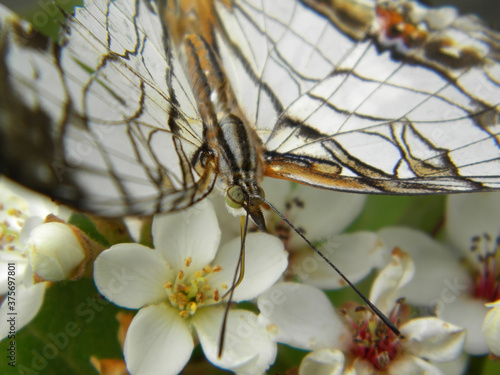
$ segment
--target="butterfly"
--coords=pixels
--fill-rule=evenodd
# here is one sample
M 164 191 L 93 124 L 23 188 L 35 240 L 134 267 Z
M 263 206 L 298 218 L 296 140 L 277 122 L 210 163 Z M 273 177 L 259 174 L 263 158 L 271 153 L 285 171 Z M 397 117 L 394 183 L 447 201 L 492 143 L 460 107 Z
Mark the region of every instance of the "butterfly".
M 6 8 L 0 7 L 0 173 L 80 210 L 106 216 L 147 215 L 184 209 L 205 198 L 216 187 L 225 193 L 228 206 L 246 211 L 259 228 L 265 228 L 262 212 L 263 192 L 259 185 L 264 176 L 290 180 L 320 188 L 361 193 L 388 194 L 450 193 L 500 189 L 500 146 L 498 116 L 500 100 L 500 34 L 487 28 L 476 18 L 458 15 L 453 8 L 430 9 L 413 1 L 228 0 L 200 1 L 109 0 L 87 1 L 66 19 L 57 42 L 40 34 Z

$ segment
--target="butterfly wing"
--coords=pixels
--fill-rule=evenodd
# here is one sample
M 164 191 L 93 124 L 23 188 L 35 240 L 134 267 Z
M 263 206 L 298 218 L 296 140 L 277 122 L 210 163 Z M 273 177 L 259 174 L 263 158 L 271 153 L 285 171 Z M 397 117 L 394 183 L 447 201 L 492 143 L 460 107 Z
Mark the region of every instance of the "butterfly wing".
M 74 16 L 69 16 L 57 44 L 38 34 L 27 23 L 0 6 L 1 87 L 0 134 L 2 172 L 25 185 L 82 210 L 113 216 L 128 214 L 150 214 L 181 209 L 195 203 L 209 193 L 215 181 L 216 160 L 213 155 L 203 155 L 204 134 L 194 99 L 178 61 L 169 50 L 155 3 L 146 1 L 86 1 L 84 8 L 77 8 Z
M 371 1 L 350 1 L 286 0 L 270 1 L 235 0 L 229 5 L 222 1 L 215 4 L 219 24 L 217 46 L 233 88 L 266 148 L 266 175 L 284 178 L 324 188 L 357 192 L 410 194 L 469 191 L 500 188 L 500 145 L 498 115 L 500 93 L 499 34 L 488 29 L 472 17 L 459 17 L 453 8 L 429 9 L 410 1 L 393 2 L 389 7 Z
M 265 175 L 289 179 L 324 188 L 360 192 L 385 193 L 417 193 L 471 191 L 498 188 L 500 172 L 497 105 L 499 96 L 499 36 L 475 20 L 420 8 L 412 2 L 394 2 L 396 8 L 385 8 L 372 1 L 320 2 L 316 0 L 237 1 L 214 1 L 215 13 L 201 26 L 211 25 L 213 41 L 235 95 L 264 145 Z M 89 1 L 67 20 L 58 44 L 33 32 L 28 25 L 2 7 L 0 35 L 0 150 L 2 172 L 26 185 L 80 209 L 108 215 L 145 214 L 183 209 L 208 195 L 216 180 L 217 156 L 207 151 L 206 136 L 190 86 L 174 53 L 159 18 L 156 1 Z

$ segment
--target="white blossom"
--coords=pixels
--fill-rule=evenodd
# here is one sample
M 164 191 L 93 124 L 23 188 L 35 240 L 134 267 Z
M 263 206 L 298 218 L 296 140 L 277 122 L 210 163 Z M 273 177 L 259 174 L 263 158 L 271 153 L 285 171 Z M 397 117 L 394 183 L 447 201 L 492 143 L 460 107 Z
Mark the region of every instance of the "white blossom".
M 43 222 L 43 217 L 57 210 L 57 206 L 51 203 L 47 198 L 32 192 L 4 178 L 0 178 L 0 295 L 5 296 L 0 307 L 0 341 L 8 336 L 11 331 L 11 326 L 7 322 L 9 312 L 16 312 L 16 320 L 15 331 L 18 331 L 30 322 L 37 314 L 42 304 L 46 286 L 46 282 L 35 283 L 33 270 L 30 265 L 29 259 L 24 251 L 24 243 L 29 237 L 29 233 L 34 224 Z M 9 305 L 10 297 L 15 299 L 15 311 Z
M 219 249 L 220 232 L 213 207 L 209 202 L 202 202 L 191 208 L 178 213 L 154 216 L 152 229 L 154 250 L 138 244 L 121 244 L 113 246 L 99 255 L 94 265 L 94 278 L 99 291 L 108 299 L 118 305 L 128 308 L 140 309 L 132 321 L 125 340 L 124 353 L 128 369 L 133 374 L 177 374 L 186 364 L 198 339 L 208 360 L 217 366 L 243 374 L 263 373 L 275 359 L 277 347 L 267 331 L 257 323 L 257 316 L 252 312 L 230 308 L 222 357 L 218 357 L 220 327 L 224 312 L 222 297 L 232 281 L 239 253 L 241 239 L 236 238 Z M 278 238 L 263 233 L 247 234 L 245 267 L 243 280 L 234 291 L 233 301 L 251 300 L 266 290 L 280 277 L 287 265 L 287 254 Z
M 478 355 L 487 354 L 490 350 L 482 328 L 489 308 L 485 305 L 500 300 L 500 290 L 498 280 L 500 273 L 498 265 L 500 254 L 498 250 L 500 231 L 500 193 L 479 193 L 448 196 L 446 216 L 446 231 L 449 243 L 438 242 L 426 234 L 417 230 L 406 228 L 386 228 L 380 232 L 385 244 L 389 248 L 398 247 L 411 254 L 416 266 L 416 276 L 401 292 L 411 304 L 434 312 L 442 319 L 467 329 L 468 334 L 465 349 L 468 354 Z M 500 336 L 500 331 L 495 333 Z
M 465 330 L 437 318 L 424 318 L 410 319 L 410 310 L 408 305 L 393 298 L 399 294 L 399 290 L 412 278 L 414 271 L 413 263 L 408 255 L 396 250 L 393 254 L 393 261 L 383 269 L 372 286 L 370 298 L 399 329 L 403 336 L 399 337 L 382 323 L 379 318 L 370 311 L 353 303 L 344 304 L 341 316 L 335 312 L 326 296 L 312 286 L 289 283 L 278 284 L 259 297 L 260 320 L 274 336 L 277 341 L 313 351 L 304 358 L 299 370 L 299 374 L 386 374 L 405 374 L 418 373 L 441 374 L 441 370 L 433 363 L 453 361 L 460 357 L 465 340 Z

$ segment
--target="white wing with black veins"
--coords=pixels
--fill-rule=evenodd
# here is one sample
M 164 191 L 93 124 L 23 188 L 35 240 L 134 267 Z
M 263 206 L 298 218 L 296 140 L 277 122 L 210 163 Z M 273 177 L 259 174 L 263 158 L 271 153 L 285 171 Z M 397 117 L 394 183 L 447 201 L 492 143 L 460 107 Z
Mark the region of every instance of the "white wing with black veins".
M 219 55 L 228 81 L 244 117 L 256 131 L 263 145 L 263 173 L 268 176 L 289 179 L 328 189 L 370 193 L 407 194 L 477 191 L 500 188 L 500 150 L 498 106 L 500 102 L 500 35 L 482 25 L 475 17 L 459 17 L 454 8 L 429 9 L 413 1 L 327 0 L 218 0 L 202 4 L 209 12 L 200 16 L 201 35 Z M 178 59 L 168 35 L 182 36 L 183 31 L 161 22 L 156 0 L 110 0 L 106 1 L 85 1 L 85 6 L 68 15 L 58 43 L 35 33 L 30 26 L 5 8 L 0 6 L 0 172 L 34 189 L 81 209 L 110 216 L 156 213 L 182 209 L 202 199 L 212 190 L 218 173 L 218 156 L 210 146 L 218 125 L 207 130 L 184 68 Z M 182 2 L 170 0 L 170 5 L 179 6 Z
M 107 215 L 148 214 L 185 208 L 210 193 L 216 177 L 212 162 L 199 173 L 191 165 L 203 143 L 203 126 L 199 119 L 196 104 L 177 60 L 171 55 L 155 3 L 144 1 L 85 1 L 85 8 L 76 8 L 75 16 L 69 16 L 57 44 L 35 33 L 28 24 L 1 7 L 0 33 L 2 88 L 0 140 L 4 173 L 35 189 L 84 210 Z
M 256 127 L 267 151 L 268 175 L 287 178 L 326 188 L 361 192 L 386 193 L 420 193 L 469 191 L 500 188 L 500 130 L 498 114 L 500 99 L 500 35 L 486 28 L 474 17 L 459 17 L 454 8 L 429 9 L 411 1 L 382 2 L 355 0 L 341 1 L 297 0 L 234 0 L 229 8 L 220 2 L 216 8 L 221 27 L 218 36 L 218 48 L 232 85 Z M 305 170 L 317 164 L 331 165 L 329 176 L 310 176 Z M 290 172 L 283 165 L 302 164 L 304 173 Z

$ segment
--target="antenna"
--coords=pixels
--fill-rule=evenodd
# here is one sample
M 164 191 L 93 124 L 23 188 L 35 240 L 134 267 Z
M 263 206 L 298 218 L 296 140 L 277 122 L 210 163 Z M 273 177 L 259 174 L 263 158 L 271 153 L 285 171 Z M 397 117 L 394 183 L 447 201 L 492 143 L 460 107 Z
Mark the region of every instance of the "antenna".
M 245 249 L 246 236 L 248 227 L 249 215 L 248 210 L 245 217 L 241 216 L 240 218 L 241 230 L 241 240 L 240 253 L 231 288 L 222 296 L 222 299 L 226 297 L 229 293 L 229 298 L 225 308 L 219 339 L 219 345 L 218 358 L 220 359 L 223 351 L 225 331 L 226 331 L 227 319 L 234 291 L 236 287 L 240 284 L 243 279 L 244 273 Z
M 341 271 L 319 250 L 277 209 L 263 197 L 261 197 L 262 201 L 266 204 L 304 240 L 329 266 L 335 270 L 338 274 L 356 293 L 364 302 L 383 322 L 396 336 L 400 338 L 404 337 L 397 328 L 367 297 L 363 295 Z M 229 298 L 225 310 L 219 338 L 219 346 L 218 357 L 221 358 L 223 350 L 227 319 L 235 288 L 240 284 L 243 278 L 244 274 L 245 245 L 249 219 L 249 214 L 247 210 L 245 217 L 240 216 L 241 230 L 241 241 L 240 254 L 237 266 L 235 271 L 231 288 L 221 297 L 224 298 L 229 294 Z
M 281 219 L 287 223 L 319 256 L 332 268 L 336 271 L 341 278 L 352 288 L 369 307 L 385 324 L 395 335 L 399 337 L 403 337 L 397 327 L 366 297 L 361 293 L 341 271 L 320 251 L 279 211 L 270 203 L 262 196 L 263 201 L 275 212 L 279 215 Z

